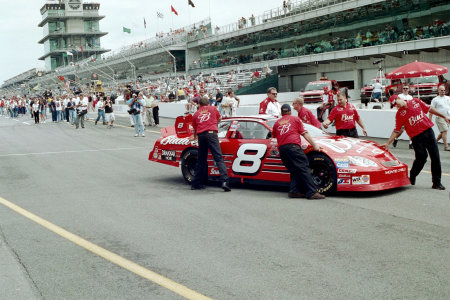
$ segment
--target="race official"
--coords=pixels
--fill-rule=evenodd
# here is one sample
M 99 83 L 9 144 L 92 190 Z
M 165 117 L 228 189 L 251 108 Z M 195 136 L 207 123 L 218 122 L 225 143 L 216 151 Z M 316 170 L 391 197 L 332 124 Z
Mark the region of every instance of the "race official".
M 441 177 L 442 173 L 441 168 L 439 152 L 434 133 L 432 129 L 433 125 L 432 121 L 426 116 L 428 112 L 444 119 L 448 124 L 450 120 L 434 108 L 415 98 L 407 101 L 393 95 L 390 99 L 391 104 L 397 108 L 395 128 L 392 133 L 388 141 L 382 147 L 387 149 L 394 139 L 398 137 L 402 132 L 402 126 L 404 126 L 406 132 L 411 139 L 415 153 L 415 158 L 410 173 L 410 180 L 412 185 L 415 185 L 416 178 L 423 168 L 429 154 L 431 161 L 431 166 L 433 189 L 445 190 L 445 188 L 441 183 Z
M 310 110 L 305 107 L 304 106 L 304 99 L 300 97 L 299 98 L 295 98 L 293 101 L 293 107 L 297 112 L 299 117 L 303 123 L 309 124 L 314 126 L 320 129 L 321 128 L 321 124 L 319 121 Z
M 267 91 L 267 98 L 260 103 L 259 114 L 265 114 L 269 115 L 280 116 L 281 114 L 281 107 L 279 103 L 276 98 L 277 98 L 277 93 L 278 95 L 276 88 L 272 87 L 270 87 Z
M 368 136 L 364 125 L 354 105 L 350 104 L 347 99 L 345 93 L 338 93 L 338 105 L 333 108 L 329 116 L 322 124 L 326 130 L 330 124 L 335 120 L 336 131 L 336 135 L 340 135 L 344 136 L 357 138 L 359 137 L 356 128 L 356 122 L 361 127 L 365 136 Z
M 438 89 L 439 95 L 434 98 L 431 102 L 431 106 L 446 117 L 450 117 L 450 97 L 445 95 L 445 87 L 441 85 Z M 450 151 L 450 148 L 448 147 L 447 138 L 448 127 L 449 127 L 447 123 L 444 119 L 440 117 L 436 117 L 436 124 L 440 133 L 439 134 L 436 140 L 438 141 L 442 138 L 444 145 L 444 151 Z M 429 117 L 432 121 L 432 114 L 430 113 Z
M 278 147 L 280 154 L 280 158 L 290 173 L 291 182 L 288 197 L 293 198 L 324 199 L 325 196 L 317 192 L 317 188 L 314 183 L 309 166 L 309 162 L 301 147 L 301 135 L 312 145 L 315 151 L 320 151 L 319 147 L 304 128 L 301 120 L 297 117 L 291 115 L 291 109 L 288 104 L 284 104 L 281 108 L 281 113 L 282 117 L 274 124 L 272 132 L 273 137 L 277 139 Z
M 206 97 L 201 97 L 199 101 L 200 108 L 194 113 L 192 123 L 194 130 L 193 140 L 198 139 L 198 158 L 195 170 L 195 175 L 192 183 L 191 190 L 203 189 L 208 176 L 208 162 L 207 164 L 208 149 L 210 150 L 220 174 L 221 186 L 225 192 L 232 191 L 228 184 L 228 179 L 227 170 L 222 155 L 217 133 L 218 133 L 218 123 L 220 120 L 220 114 L 216 107 L 212 106 L 209 106 L 209 99 Z

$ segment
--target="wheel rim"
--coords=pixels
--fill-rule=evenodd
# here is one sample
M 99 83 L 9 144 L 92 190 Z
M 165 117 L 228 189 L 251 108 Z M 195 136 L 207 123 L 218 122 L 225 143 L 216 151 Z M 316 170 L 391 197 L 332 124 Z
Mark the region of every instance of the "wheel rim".
M 195 170 L 197 159 L 197 158 L 192 157 L 188 159 L 187 159 L 184 166 L 185 166 L 185 170 L 187 171 L 190 176 L 194 177 L 195 175 Z
M 328 166 L 324 163 L 322 163 L 316 162 L 311 170 L 312 175 L 314 183 L 315 183 L 318 188 L 323 188 L 328 187 L 332 179 L 332 175 L 330 170 Z

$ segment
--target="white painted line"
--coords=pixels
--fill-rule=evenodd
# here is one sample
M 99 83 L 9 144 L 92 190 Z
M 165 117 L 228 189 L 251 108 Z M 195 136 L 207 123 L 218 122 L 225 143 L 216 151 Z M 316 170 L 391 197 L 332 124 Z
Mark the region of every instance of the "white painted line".
M 30 125 L 29 123 L 25 122 L 23 122 L 23 124 Z
M 19 156 L 41 155 L 60 154 L 73 153 L 94 152 L 115 151 L 132 150 L 145 148 L 143 147 L 131 147 L 129 148 L 122 148 L 102 149 L 96 149 L 76 150 L 65 151 L 53 152 L 45 152 L 25 153 L 20 153 L 8 154 L 0 155 L 0 157 Z

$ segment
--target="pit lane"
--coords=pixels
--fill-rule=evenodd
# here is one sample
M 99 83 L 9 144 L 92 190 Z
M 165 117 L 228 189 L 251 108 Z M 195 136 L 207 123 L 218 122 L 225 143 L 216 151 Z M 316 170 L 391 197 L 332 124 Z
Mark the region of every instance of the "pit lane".
M 89 121 L 84 130 L 76 130 L 66 124 L 27 125 L 20 121 L 0 118 L 0 196 L 87 240 L 209 297 L 220 299 L 282 299 L 315 298 L 332 299 L 355 298 L 446 298 L 450 296 L 449 246 L 450 242 L 450 204 L 448 191 L 432 191 L 429 161 L 417 179 L 416 185 L 388 191 L 369 193 L 339 193 L 322 201 L 288 200 L 285 190 L 263 186 L 233 186 L 232 193 L 225 193 L 213 185 L 202 191 L 191 191 L 184 182 L 179 169 L 146 161 L 148 153 L 159 135 L 155 129 L 148 130 L 145 138 L 135 138 L 126 118 L 118 118 L 119 126 L 110 130 Z M 0 212 L 1 240 L 7 242 L 17 255 L 18 263 L 29 277 L 29 284 L 35 286 L 36 298 L 53 299 L 135 298 L 180 299 L 177 294 L 111 263 L 69 242 L 2 206 Z M 401 140 L 397 147 L 390 150 L 401 160 L 411 166 L 415 153 Z M 441 151 L 444 185 L 450 189 L 450 174 L 449 152 Z M 172 124 L 172 119 L 162 119 L 160 127 Z

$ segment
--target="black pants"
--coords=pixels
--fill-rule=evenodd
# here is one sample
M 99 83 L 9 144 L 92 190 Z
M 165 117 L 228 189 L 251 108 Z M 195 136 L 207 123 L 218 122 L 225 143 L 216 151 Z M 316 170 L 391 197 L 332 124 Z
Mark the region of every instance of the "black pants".
M 40 123 L 39 122 L 39 116 L 40 112 L 38 111 L 39 112 L 34 112 L 35 125 L 36 124 Z
M 216 132 L 205 132 L 198 134 L 198 142 L 199 146 L 198 151 L 198 158 L 195 170 L 195 176 L 192 182 L 192 186 L 198 186 L 202 184 L 206 183 L 208 175 L 208 162 L 207 164 L 208 149 L 210 150 L 220 174 L 220 180 L 223 182 L 228 180 L 227 170 L 224 162 L 217 134 Z
M 155 122 L 155 125 L 159 125 L 159 107 L 157 106 L 153 108 L 153 118 Z
M 433 130 L 431 128 L 412 138 L 411 138 L 415 153 L 415 159 L 412 166 L 410 173 L 410 177 L 416 177 L 421 171 L 426 163 L 428 154 L 429 154 L 431 160 L 431 164 L 432 182 L 437 185 L 441 183 L 441 176 L 442 172 L 441 167 L 439 151 Z
M 336 135 L 339 136 L 344 136 L 348 137 L 359 138 L 359 136 L 356 128 L 351 128 L 353 129 L 340 129 L 336 130 Z
M 300 192 L 305 194 L 307 198 L 310 197 L 317 192 L 317 188 L 313 180 L 309 166 L 309 161 L 302 149 L 299 145 L 295 144 L 287 144 L 279 147 L 280 156 L 283 163 L 286 167 L 290 173 L 290 193 L 296 193 Z
M 323 122 L 323 115 L 328 108 L 328 115 L 329 115 L 331 111 L 331 110 L 335 107 L 330 104 L 327 103 L 323 108 L 319 107 L 317 107 L 317 117 L 320 122 Z
M 67 123 L 68 122 L 70 122 L 69 117 L 69 108 L 65 108 L 65 114 Z

